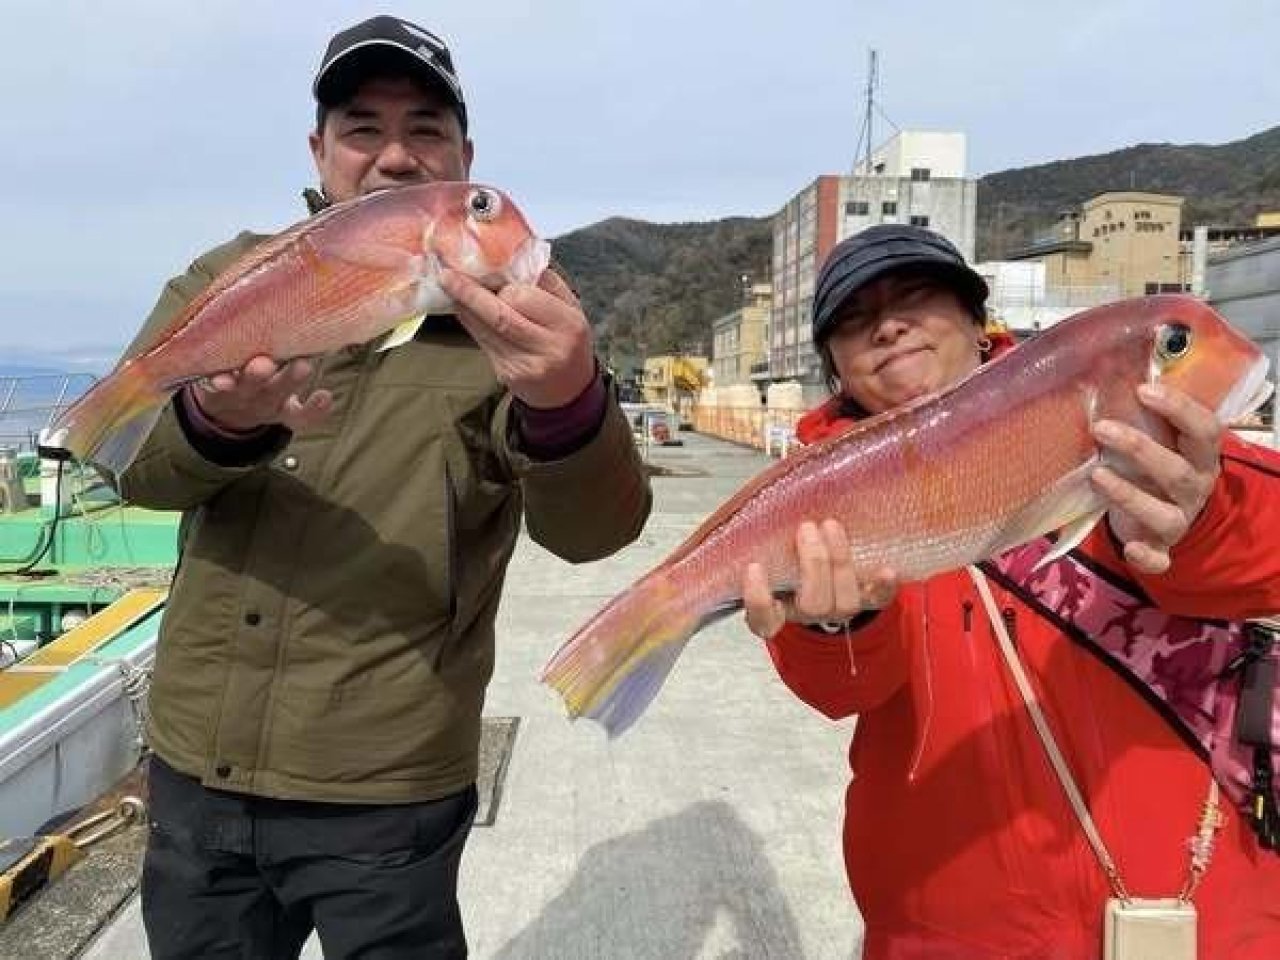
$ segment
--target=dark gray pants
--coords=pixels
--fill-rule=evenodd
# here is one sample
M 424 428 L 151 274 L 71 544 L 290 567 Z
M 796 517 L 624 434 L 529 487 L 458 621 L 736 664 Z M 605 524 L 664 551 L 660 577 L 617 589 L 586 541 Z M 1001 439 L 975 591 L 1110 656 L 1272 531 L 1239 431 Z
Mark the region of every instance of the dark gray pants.
M 439 801 L 399 805 L 355 805 L 276 800 L 211 790 L 153 757 L 150 775 L 150 831 L 142 878 L 142 909 L 152 960 L 294 960 L 313 929 L 317 931 L 327 960 L 462 960 L 467 950 L 457 899 L 459 860 L 475 815 L 477 800 L 475 786 Z

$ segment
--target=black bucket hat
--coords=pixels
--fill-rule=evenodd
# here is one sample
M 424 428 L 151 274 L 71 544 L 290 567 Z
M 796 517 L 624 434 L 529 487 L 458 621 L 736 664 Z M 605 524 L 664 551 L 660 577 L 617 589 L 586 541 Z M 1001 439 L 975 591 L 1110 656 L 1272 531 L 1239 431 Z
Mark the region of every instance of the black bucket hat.
M 869 227 L 847 238 L 836 245 L 824 262 L 816 281 L 812 312 L 812 336 L 815 344 L 821 344 L 834 328 L 841 310 L 850 298 L 868 284 L 891 272 L 907 268 L 928 268 L 947 281 L 979 317 L 989 294 L 988 286 L 981 276 L 968 266 L 959 250 L 943 236 L 922 227 L 898 224 L 884 224 Z

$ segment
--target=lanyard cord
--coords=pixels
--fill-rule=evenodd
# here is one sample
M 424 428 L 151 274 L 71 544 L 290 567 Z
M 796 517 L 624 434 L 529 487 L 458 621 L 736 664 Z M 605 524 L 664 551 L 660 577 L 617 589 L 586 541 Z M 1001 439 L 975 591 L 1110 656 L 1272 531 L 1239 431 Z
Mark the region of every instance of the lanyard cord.
M 1046 751 L 1049 761 L 1106 876 L 1114 894 L 1127 904 L 1131 898 L 1115 863 L 1100 834 L 1045 717 L 997 607 L 986 579 L 976 567 L 969 566 L 968 570 L 983 604 L 1003 655 L 1026 705 L 1033 725 Z M 1178 898 L 1188 903 L 1208 867 L 1213 851 L 1214 833 L 1221 824 L 1221 817 L 1218 807 L 1218 784 L 1211 776 L 1208 796 L 1198 824 L 1197 834 L 1190 841 L 1191 854 L 1188 878 Z

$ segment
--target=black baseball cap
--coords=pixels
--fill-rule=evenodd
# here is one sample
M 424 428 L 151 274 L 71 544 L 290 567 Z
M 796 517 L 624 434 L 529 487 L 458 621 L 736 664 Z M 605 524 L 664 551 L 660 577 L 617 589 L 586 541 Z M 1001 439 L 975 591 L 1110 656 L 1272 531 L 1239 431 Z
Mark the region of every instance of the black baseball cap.
M 411 22 L 387 15 L 380 15 L 361 22 L 334 35 L 328 44 L 313 83 L 313 94 L 321 107 L 332 107 L 344 102 L 352 96 L 359 85 L 371 72 L 392 66 L 440 90 L 450 99 L 458 114 L 464 136 L 467 129 L 467 116 L 463 92 L 447 45 L 438 36 Z
M 835 246 L 824 262 L 816 281 L 812 312 L 812 334 L 814 343 L 819 344 L 832 332 L 843 306 L 863 287 L 889 273 L 908 268 L 924 268 L 943 279 L 979 317 L 989 293 L 986 281 L 965 262 L 958 249 L 944 237 L 923 227 L 899 224 L 883 224 L 869 227 L 845 239 Z

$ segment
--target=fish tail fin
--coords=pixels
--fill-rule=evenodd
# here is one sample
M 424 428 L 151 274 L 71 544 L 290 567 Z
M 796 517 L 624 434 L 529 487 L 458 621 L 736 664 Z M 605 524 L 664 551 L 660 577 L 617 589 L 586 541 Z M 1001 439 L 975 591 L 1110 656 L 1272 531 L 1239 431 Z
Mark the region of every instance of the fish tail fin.
M 158 419 L 171 392 L 160 388 L 146 374 L 137 361 L 124 365 L 98 383 L 58 416 L 41 438 L 40 453 L 56 460 L 72 457 L 81 462 L 99 464 L 118 476 L 131 463 Z
M 708 619 L 698 610 L 690 607 L 688 595 L 677 588 L 664 571 L 657 571 L 614 599 L 555 653 L 540 678 L 560 694 L 571 718 L 586 716 L 601 723 L 612 738 L 623 732 L 643 713 L 666 679 L 691 636 Z

